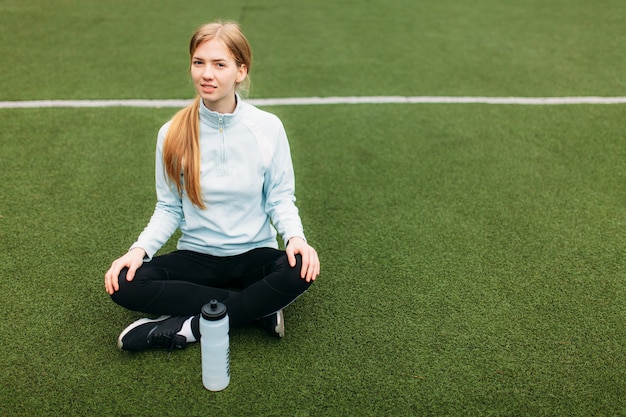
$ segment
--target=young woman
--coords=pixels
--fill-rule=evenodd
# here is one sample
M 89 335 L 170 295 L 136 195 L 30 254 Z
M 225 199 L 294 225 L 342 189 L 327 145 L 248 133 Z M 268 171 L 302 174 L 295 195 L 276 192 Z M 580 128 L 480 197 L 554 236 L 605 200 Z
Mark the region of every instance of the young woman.
M 317 253 L 306 241 L 294 197 L 294 175 L 287 137 L 279 118 L 242 101 L 237 91 L 248 83 L 252 54 L 247 40 L 235 22 L 213 22 L 200 27 L 190 40 L 191 77 L 198 95 L 193 103 L 179 112 L 159 130 L 156 151 L 156 181 L 157 203 L 149 223 L 126 254 L 114 261 L 105 275 L 105 289 L 115 302 L 126 308 L 161 317 L 141 319 L 129 325 L 118 337 L 118 348 L 134 351 L 160 347 L 183 348 L 189 343 L 199 340 L 199 314 L 202 306 L 214 298 L 226 305 L 231 326 L 259 321 L 275 336 L 284 337 L 283 309 L 309 288 L 321 271 Z M 182 232 L 175 252 L 159 256 L 153 256 L 178 228 Z M 286 243 L 285 250 L 278 250 L 277 231 Z

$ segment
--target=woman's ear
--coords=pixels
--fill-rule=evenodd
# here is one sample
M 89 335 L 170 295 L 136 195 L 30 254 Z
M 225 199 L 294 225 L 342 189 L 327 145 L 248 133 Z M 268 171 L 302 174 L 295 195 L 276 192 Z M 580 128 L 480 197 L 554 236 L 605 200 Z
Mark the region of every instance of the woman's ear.
M 236 79 L 236 82 L 239 83 L 243 82 L 245 79 L 248 73 L 247 67 L 245 64 L 241 64 L 239 67 L 238 71 L 238 75 Z

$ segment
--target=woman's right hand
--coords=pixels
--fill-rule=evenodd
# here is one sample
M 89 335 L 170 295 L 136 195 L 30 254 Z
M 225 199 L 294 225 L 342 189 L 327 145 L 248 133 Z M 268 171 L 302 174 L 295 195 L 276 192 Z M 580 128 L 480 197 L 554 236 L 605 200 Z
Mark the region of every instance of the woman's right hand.
M 133 248 L 123 256 L 115 260 L 107 272 L 106 272 L 104 281 L 106 290 L 109 295 L 113 295 L 115 291 L 119 290 L 119 275 L 123 268 L 128 268 L 126 275 L 127 281 L 132 281 L 135 275 L 135 271 L 143 264 L 143 260 L 147 253 L 141 248 Z

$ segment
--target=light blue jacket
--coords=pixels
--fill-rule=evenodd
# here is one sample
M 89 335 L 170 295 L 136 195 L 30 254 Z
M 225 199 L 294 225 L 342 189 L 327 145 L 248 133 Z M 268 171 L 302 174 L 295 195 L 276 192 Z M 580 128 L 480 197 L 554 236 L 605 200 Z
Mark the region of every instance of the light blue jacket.
M 150 221 L 131 248 L 140 247 L 146 251 L 148 261 L 161 248 L 179 227 L 182 233 L 177 245 L 178 249 L 187 250 L 219 256 L 237 255 L 258 247 L 278 247 L 276 236 L 278 231 L 285 242 L 296 236 L 304 238 L 303 228 L 295 203 L 295 181 L 289 145 L 283 125 L 277 117 L 242 101 L 237 96 L 237 105 L 233 114 L 220 114 L 209 110 L 201 103 L 200 112 L 201 185 L 206 208 L 202 210 L 193 205 L 185 192 L 180 197 L 175 185 L 166 177 L 162 157 L 164 139 L 171 122 L 166 123 L 159 131 L 156 150 L 156 183 L 157 203 Z

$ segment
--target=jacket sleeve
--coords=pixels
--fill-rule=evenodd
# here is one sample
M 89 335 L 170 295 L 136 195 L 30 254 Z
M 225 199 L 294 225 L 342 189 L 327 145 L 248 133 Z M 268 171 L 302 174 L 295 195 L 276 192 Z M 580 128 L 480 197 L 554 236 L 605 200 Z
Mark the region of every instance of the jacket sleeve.
M 302 223 L 295 202 L 295 178 L 288 140 L 282 123 L 277 120 L 272 141 L 274 145 L 272 155 L 265 173 L 264 191 L 265 195 L 265 209 L 271 219 L 274 226 L 282 237 L 285 244 L 293 237 L 300 237 L 305 239 Z
M 156 206 L 150 221 L 131 248 L 139 247 L 145 250 L 146 254 L 146 261 L 150 261 L 156 253 L 168 240 L 177 229 L 183 217 L 182 202 L 175 185 L 171 183 L 166 176 L 162 157 L 163 145 L 166 133 L 170 123 L 169 122 L 160 129 L 158 136 L 156 150 L 155 173 L 155 177 L 157 200 Z

